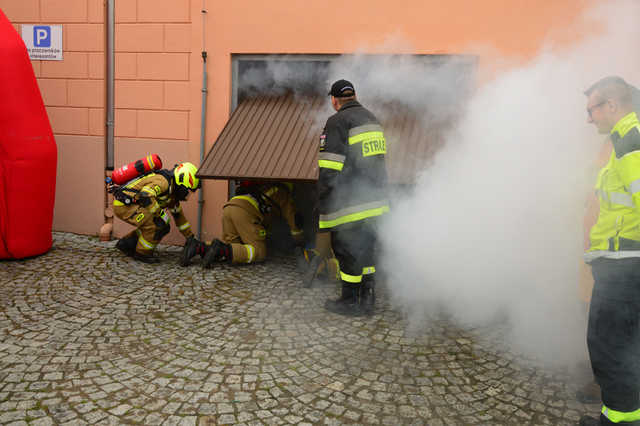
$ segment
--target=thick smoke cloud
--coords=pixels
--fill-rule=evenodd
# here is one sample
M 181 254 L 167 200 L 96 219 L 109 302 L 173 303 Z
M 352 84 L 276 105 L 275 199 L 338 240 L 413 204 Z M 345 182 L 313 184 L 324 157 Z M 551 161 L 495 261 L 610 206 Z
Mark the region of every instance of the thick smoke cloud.
M 239 87 L 250 95 L 266 94 L 275 96 L 290 93 L 301 97 L 320 94 L 326 90 L 322 85 L 326 77 L 326 61 L 317 61 L 303 60 L 290 56 L 282 56 L 281 58 L 268 61 L 257 61 L 241 71 L 239 78 Z
M 414 195 L 397 201 L 381 232 L 384 264 L 393 301 L 413 318 L 417 328 L 424 312 L 444 311 L 464 325 L 482 325 L 498 317 L 507 317 L 511 332 L 507 345 L 541 359 L 563 364 L 586 358 L 584 307 L 577 294 L 583 244 L 584 200 L 594 181 L 593 164 L 604 140 L 586 120 L 584 88 L 605 75 L 617 74 L 634 84 L 640 80 L 636 41 L 640 39 L 640 30 L 633 17 L 640 16 L 640 3 L 620 0 L 592 10 L 586 16 L 602 32 L 569 48 L 546 48 L 532 61 L 503 73 L 477 89 L 463 109 L 451 103 L 448 94 L 457 92 L 460 82 L 449 69 L 459 64 L 445 64 L 441 70 L 425 74 L 423 65 L 411 59 L 361 74 L 358 66 L 342 62 L 331 76 L 352 78 L 365 104 L 396 98 L 424 111 L 435 111 L 441 105 L 457 107 L 457 126 L 446 134 L 446 144 L 419 177 Z
M 482 326 L 500 317 L 510 325 L 510 338 L 505 345 L 554 363 L 567 364 L 586 358 L 585 337 L 585 306 L 578 296 L 579 271 L 582 266 L 584 204 L 595 178 L 593 165 L 604 140 L 586 120 L 584 89 L 601 77 L 616 74 L 637 85 L 640 81 L 640 57 L 636 46 L 640 36 L 640 3 L 633 0 L 601 2 L 576 19 L 575 30 L 587 27 L 594 34 L 568 47 L 559 47 L 554 39 L 559 33 L 550 32 L 541 52 L 526 64 L 514 65 L 522 59 L 500 56 L 497 46 L 468 46 L 468 56 L 440 57 L 421 57 L 388 54 L 416 50 L 399 36 L 391 35 L 386 45 L 366 48 L 366 53 L 342 56 L 328 65 L 282 58 L 259 68 L 245 70 L 240 76 L 240 86 L 249 93 L 281 94 L 292 89 L 296 95 L 313 93 L 325 96 L 330 83 L 342 77 L 354 81 L 359 99 L 384 121 L 407 109 L 416 116 L 425 133 L 435 132 L 446 144 L 426 163 L 411 197 L 399 198 L 396 190 L 392 213 L 381 228 L 382 267 L 387 273 L 393 304 L 408 314 L 414 331 L 434 312 L 445 312 L 465 326 Z M 318 130 L 332 111 L 327 100 L 326 109 L 316 118 Z M 390 151 L 403 140 L 389 140 Z M 575 28 L 563 27 L 562 39 Z

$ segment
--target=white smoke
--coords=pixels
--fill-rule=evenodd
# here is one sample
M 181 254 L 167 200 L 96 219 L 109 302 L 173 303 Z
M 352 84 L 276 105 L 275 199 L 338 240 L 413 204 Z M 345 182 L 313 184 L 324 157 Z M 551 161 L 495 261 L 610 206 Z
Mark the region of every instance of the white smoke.
M 483 324 L 499 315 L 506 315 L 511 326 L 511 346 L 545 360 L 564 363 L 586 358 L 583 307 L 578 296 L 579 270 L 582 262 L 584 201 L 595 176 L 588 173 L 604 140 L 586 120 L 584 89 L 603 76 L 618 74 L 634 85 L 640 80 L 640 60 L 636 46 L 640 31 L 635 18 L 640 15 L 640 2 L 620 1 L 593 8 L 583 19 L 597 22 L 598 34 L 566 48 L 548 47 L 528 63 L 502 73 L 477 89 L 464 110 L 450 100 L 460 85 L 459 62 L 446 63 L 425 73 L 425 65 L 415 58 L 381 58 L 373 69 L 364 67 L 362 57 L 349 58 L 337 63 L 330 74 L 331 80 L 344 77 L 354 82 L 361 101 L 372 108 L 376 101 L 396 99 L 427 112 L 458 107 L 457 126 L 446 136 L 446 145 L 436 156 L 432 165 L 420 175 L 414 195 L 396 203 L 381 232 L 384 270 L 388 272 L 393 301 L 418 318 L 421 312 L 442 307 L 463 324 Z M 510 58 L 497 59 L 509 63 Z
M 586 120 L 584 89 L 605 75 L 619 75 L 636 86 L 640 81 L 640 57 L 636 46 L 639 34 L 640 1 L 625 0 L 601 2 L 562 31 L 551 33 L 537 56 L 523 65 L 521 58 L 501 57 L 497 46 L 469 46 L 467 56 L 438 56 L 418 57 L 399 54 L 416 50 L 399 36 L 393 34 L 384 46 L 364 48 L 367 54 L 346 55 L 331 63 L 326 77 L 314 66 L 297 66 L 277 61 L 243 76 L 242 86 L 261 92 L 286 88 L 305 91 L 310 83 L 325 78 L 325 85 L 317 91 L 324 96 L 332 81 L 342 78 L 352 81 L 363 104 L 376 112 L 380 104 L 401 104 L 417 114 L 427 131 L 453 118 L 456 124 L 444 137 L 446 143 L 419 177 L 413 197 L 397 200 L 381 232 L 383 269 L 388 272 L 393 302 L 414 318 L 413 328 L 419 327 L 424 312 L 445 310 L 464 325 L 482 325 L 498 317 L 507 317 L 512 337 L 506 344 L 546 360 L 567 364 L 585 358 L 584 307 L 578 296 L 579 271 L 582 263 L 584 202 L 595 177 L 589 173 L 604 139 Z M 566 39 L 586 28 L 592 35 L 566 46 Z M 327 100 L 326 113 L 318 116 L 319 127 L 332 112 Z M 559 35 L 566 47 L 555 41 Z
M 261 65 L 246 69 L 239 76 L 239 86 L 251 96 L 260 95 L 267 95 L 278 96 L 290 93 L 300 97 L 313 96 L 325 91 L 320 82 L 324 81 L 326 77 L 326 61 L 302 60 L 294 56 L 284 55 L 264 62 L 258 61 Z

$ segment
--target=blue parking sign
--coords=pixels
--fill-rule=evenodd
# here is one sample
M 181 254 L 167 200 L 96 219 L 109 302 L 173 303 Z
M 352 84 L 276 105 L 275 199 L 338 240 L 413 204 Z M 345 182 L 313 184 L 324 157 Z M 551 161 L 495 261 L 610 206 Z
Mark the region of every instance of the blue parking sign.
M 41 24 L 37 25 L 27 24 L 22 24 L 22 38 L 29 54 L 29 58 L 33 60 L 52 60 L 59 61 L 63 60 L 63 48 L 62 25 L 57 24 L 49 25 Z
M 33 26 L 33 43 L 34 47 L 41 47 L 45 48 L 51 47 L 51 26 Z

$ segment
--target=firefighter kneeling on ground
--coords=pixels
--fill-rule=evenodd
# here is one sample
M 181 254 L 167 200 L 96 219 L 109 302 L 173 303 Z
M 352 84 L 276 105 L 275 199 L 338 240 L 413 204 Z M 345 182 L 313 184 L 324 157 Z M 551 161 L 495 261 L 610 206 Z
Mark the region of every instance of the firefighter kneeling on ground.
M 245 264 L 263 261 L 267 253 L 267 230 L 273 226 L 275 221 L 282 217 L 287 224 L 291 234 L 296 243 L 300 243 L 303 234 L 296 224 L 295 219 L 295 207 L 292 195 L 293 185 L 280 183 L 264 184 L 248 181 L 242 181 L 239 186 L 236 193 L 223 207 L 223 217 L 222 221 L 223 235 L 222 240 L 214 239 L 209 245 L 194 238 L 189 239 L 185 245 L 182 254 L 181 265 L 186 267 L 194 256 L 199 255 L 203 258 L 202 264 L 204 268 L 212 268 L 216 262 L 224 261 L 235 264 Z
M 200 182 L 196 177 L 197 169 L 193 164 L 186 162 L 175 166 L 173 170 L 162 169 L 136 178 L 124 185 L 112 189 L 114 196 L 113 211 L 116 216 L 137 228 L 127 234 L 116 243 L 116 247 L 125 254 L 146 263 L 156 263 L 159 259 L 153 255 L 156 246 L 170 230 L 168 210 L 174 218 L 175 224 L 188 241 L 193 235 L 190 224 L 184 214 L 179 202 L 187 200 L 189 194 L 200 188 Z

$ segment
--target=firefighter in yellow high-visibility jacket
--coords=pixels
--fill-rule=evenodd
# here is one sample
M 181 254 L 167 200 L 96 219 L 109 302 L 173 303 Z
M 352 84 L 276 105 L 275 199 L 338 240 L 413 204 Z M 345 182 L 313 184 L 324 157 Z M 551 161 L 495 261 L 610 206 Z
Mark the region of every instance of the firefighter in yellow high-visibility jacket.
M 186 200 L 191 192 L 195 192 L 200 186 L 199 180 L 196 176 L 197 169 L 193 164 L 186 162 L 176 166 L 172 171 L 164 169 L 141 176 L 114 190 L 113 212 L 119 218 L 137 228 L 117 241 L 116 247 L 127 255 L 146 263 L 154 263 L 158 261 L 157 257 L 153 256 L 154 249 L 160 241 L 170 230 L 168 210 L 174 218 L 175 224 L 188 241 L 193 235 L 191 227 L 182 210 L 180 202 Z
M 595 224 L 590 231 L 590 245 L 585 254 L 585 261 L 591 265 L 594 282 L 589 311 L 587 341 L 591 363 L 595 378 L 601 389 L 602 408 L 599 420 L 589 416 L 582 417 L 579 424 L 584 426 L 624 424 L 629 425 L 640 425 L 640 207 L 640 122 L 633 108 L 632 87 L 619 77 L 606 77 L 593 84 L 585 93 L 588 98 L 587 102 L 588 122 L 594 124 L 600 133 L 609 135 L 613 148 L 609 161 L 599 172 L 595 188 L 599 203 L 599 214 Z

